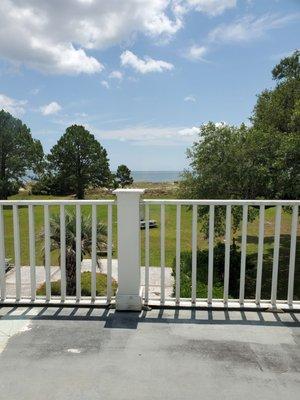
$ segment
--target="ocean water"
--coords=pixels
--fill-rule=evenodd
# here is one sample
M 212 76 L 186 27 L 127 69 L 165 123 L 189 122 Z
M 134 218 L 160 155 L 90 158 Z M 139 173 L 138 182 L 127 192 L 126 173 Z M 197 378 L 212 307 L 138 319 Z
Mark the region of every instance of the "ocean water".
M 178 181 L 180 178 L 181 171 L 131 171 L 132 176 L 135 182 L 171 182 Z

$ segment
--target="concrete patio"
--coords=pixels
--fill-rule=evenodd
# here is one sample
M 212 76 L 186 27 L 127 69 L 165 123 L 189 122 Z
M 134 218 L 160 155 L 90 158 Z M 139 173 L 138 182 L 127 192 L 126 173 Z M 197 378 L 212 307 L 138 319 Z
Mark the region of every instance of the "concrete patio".
M 159 299 L 161 292 L 160 279 L 161 269 L 157 267 L 149 267 L 149 292 L 154 299 Z M 21 269 L 21 295 L 25 297 L 30 297 L 31 293 L 30 274 L 30 266 L 23 266 Z M 6 291 L 8 296 L 14 297 L 16 294 L 16 277 L 15 268 L 13 268 L 6 273 Z M 174 280 L 171 268 L 165 267 L 165 295 L 172 298 Z M 45 282 L 45 266 L 36 266 L 36 290 Z M 60 267 L 56 266 L 51 266 L 51 281 L 58 281 L 61 277 Z M 118 282 L 118 259 L 112 259 L 112 278 Z M 91 259 L 83 259 L 81 268 L 82 272 L 87 271 L 91 271 Z M 101 259 L 101 270 L 97 269 L 97 272 L 107 273 L 107 259 Z M 141 286 L 145 287 L 145 267 L 141 267 Z
M 235 311 L 191 310 L 171 310 L 155 309 L 139 313 L 121 312 L 100 308 L 61 308 L 1 307 L 0 313 L 0 388 L 6 400 L 27 399 L 53 400 L 62 399 L 170 399 L 260 399 L 267 400 L 298 399 L 300 387 L 300 313 L 270 313 Z

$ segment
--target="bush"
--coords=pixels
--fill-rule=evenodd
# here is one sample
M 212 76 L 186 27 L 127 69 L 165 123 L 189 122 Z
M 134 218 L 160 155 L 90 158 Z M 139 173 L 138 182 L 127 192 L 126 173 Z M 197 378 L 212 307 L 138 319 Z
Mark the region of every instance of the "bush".
M 64 179 L 58 176 L 55 176 L 51 174 L 45 174 L 32 186 L 31 193 L 34 195 L 62 195 L 71 194 L 71 193 L 67 191 L 64 185 Z
M 96 276 L 96 296 L 105 296 L 107 293 L 107 274 L 97 273 Z M 81 296 L 91 296 L 91 272 L 87 271 L 81 274 Z M 51 294 L 55 296 L 60 296 L 61 292 L 61 279 L 51 283 Z M 37 295 L 45 295 L 46 291 L 45 282 L 37 291 Z M 115 295 L 117 288 L 117 284 L 115 280 L 112 280 L 112 294 Z
M 8 198 L 6 197 L 14 195 L 18 194 L 21 183 L 17 181 L 2 180 L 0 177 L 0 193 L 4 194 L 3 195 L 3 198 Z
M 214 248 L 213 292 L 213 298 L 223 298 L 224 269 L 225 259 L 225 245 L 222 243 L 218 243 Z M 230 246 L 230 263 L 229 286 L 229 296 L 235 298 L 239 296 L 240 275 L 241 257 L 241 253 L 235 244 Z M 208 249 L 197 250 L 197 283 L 196 296 L 200 298 L 207 298 L 208 267 Z M 186 251 L 181 253 L 180 266 L 180 279 L 181 281 L 180 296 L 186 298 L 191 297 L 192 275 L 192 251 Z M 249 256 L 246 260 L 246 285 L 245 290 L 247 297 L 251 297 L 254 285 L 251 283 L 255 280 L 256 272 L 255 263 Z M 174 259 L 172 268 L 174 277 L 176 277 L 176 259 Z

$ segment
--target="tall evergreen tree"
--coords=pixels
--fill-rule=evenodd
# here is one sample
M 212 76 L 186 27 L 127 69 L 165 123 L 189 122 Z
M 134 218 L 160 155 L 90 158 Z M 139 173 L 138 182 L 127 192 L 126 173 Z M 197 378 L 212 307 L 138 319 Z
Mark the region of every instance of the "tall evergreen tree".
M 76 193 L 77 199 L 84 199 L 85 192 L 88 187 L 103 187 L 109 185 L 110 179 L 110 175 L 109 162 L 106 151 L 90 132 L 82 126 L 76 125 L 72 125 L 66 129 L 65 134 L 60 138 L 55 146 L 51 150 L 47 158 L 49 163 L 49 169 L 54 179 L 61 187 L 61 192 L 70 193 Z
M 118 166 L 117 171 L 115 175 L 116 186 L 121 186 L 122 188 L 133 183 L 133 178 L 132 178 L 130 169 L 125 165 L 121 164 L 123 165 Z
M 14 117 L 9 113 L 1 109 L 0 114 L 0 199 L 6 199 L 10 195 L 17 192 L 28 170 L 30 170 L 39 175 L 43 169 L 43 149 L 40 141 L 32 138 L 29 128 L 18 119 Z

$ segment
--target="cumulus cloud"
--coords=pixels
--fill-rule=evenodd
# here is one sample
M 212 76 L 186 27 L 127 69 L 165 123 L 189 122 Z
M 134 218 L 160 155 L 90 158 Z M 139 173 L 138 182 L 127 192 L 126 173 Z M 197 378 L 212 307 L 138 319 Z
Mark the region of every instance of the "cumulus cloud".
M 194 127 L 189 128 L 185 128 L 178 131 L 179 135 L 187 137 L 195 137 L 200 131 L 200 129 L 199 128 L 194 126 Z
M 107 89 L 109 89 L 109 83 L 105 80 L 103 80 L 99 83 L 101 83 L 101 85 Z
M 115 70 L 116 71 L 112 71 L 109 75 L 109 78 L 112 79 L 116 79 L 120 81 L 123 79 L 123 75 L 121 71 Z
M 25 106 L 27 102 L 26 100 L 17 100 L 5 95 L 0 93 L 0 110 L 4 109 L 6 111 L 10 113 L 15 116 L 20 116 L 24 114 L 25 112 Z
M 186 53 L 186 57 L 192 60 L 204 60 L 203 56 L 207 53 L 208 49 L 206 46 L 201 46 L 193 45 L 188 49 Z
M 226 10 L 235 6 L 236 0 L 125 0 L 98 1 L 94 0 L 21 0 L 0 0 L 0 50 L 1 58 L 48 73 L 61 74 L 76 74 L 83 73 L 90 74 L 102 71 L 103 66 L 99 60 L 88 54 L 89 50 L 94 49 L 101 50 L 117 44 L 125 43 L 133 39 L 139 34 L 158 39 L 172 38 L 184 25 L 185 15 L 189 12 L 196 11 L 213 16 L 218 15 Z
M 214 29 L 209 34 L 209 42 L 222 42 L 226 43 L 237 42 L 245 42 L 257 39 L 263 36 L 267 31 L 280 28 L 284 26 L 288 23 L 300 19 L 300 14 L 291 14 L 283 16 L 272 14 L 268 14 L 258 17 L 248 15 L 229 24 L 222 24 Z
M 196 97 L 193 95 L 189 95 L 185 97 L 184 100 L 186 102 L 196 102 Z
M 40 108 L 41 113 L 45 116 L 46 116 L 58 113 L 61 109 L 62 107 L 55 101 L 41 107 Z
M 219 128 L 219 127 L 223 127 L 227 125 L 229 125 L 224 121 L 219 121 L 221 122 L 217 122 L 216 121 L 215 126 Z
M 135 70 L 140 73 L 145 74 L 153 72 L 160 72 L 172 70 L 175 67 L 171 63 L 161 60 L 156 60 L 151 58 L 147 56 L 143 59 L 139 58 L 133 53 L 127 50 L 122 53 L 120 59 L 121 57 L 121 64 L 124 66 L 130 66 Z

